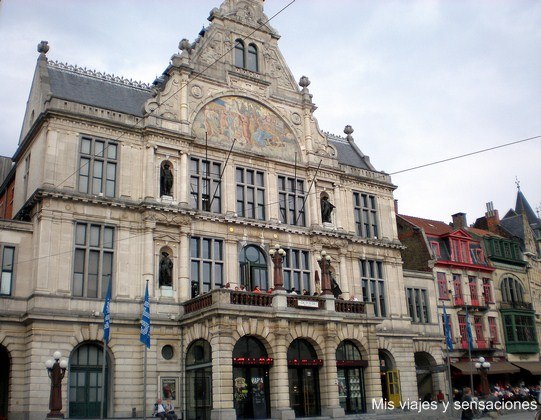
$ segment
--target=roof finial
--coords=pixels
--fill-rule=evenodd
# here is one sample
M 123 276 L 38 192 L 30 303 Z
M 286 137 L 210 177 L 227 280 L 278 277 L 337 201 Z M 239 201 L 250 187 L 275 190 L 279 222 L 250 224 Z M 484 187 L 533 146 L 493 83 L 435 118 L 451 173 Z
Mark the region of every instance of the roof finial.
M 38 45 L 37 47 L 37 51 L 41 54 L 44 55 L 48 52 L 49 48 L 48 41 L 46 41 L 42 40 Z
M 519 192 L 520 192 L 520 180 L 519 182 L 518 177 L 515 177 L 515 183 Z

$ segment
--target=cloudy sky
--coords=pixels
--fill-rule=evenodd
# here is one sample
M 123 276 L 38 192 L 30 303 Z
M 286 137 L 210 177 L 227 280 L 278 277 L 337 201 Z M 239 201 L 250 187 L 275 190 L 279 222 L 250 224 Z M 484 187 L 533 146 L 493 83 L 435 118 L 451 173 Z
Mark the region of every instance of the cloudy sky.
M 394 173 L 431 162 L 541 135 L 541 2 L 534 0 L 396 0 L 296 0 L 270 22 L 281 35 L 280 48 L 296 80 L 305 75 L 311 79 L 310 91 L 318 108 L 315 115 L 322 130 L 342 135 L 344 126 L 350 123 L 357 144 L 378 170 Z M 221 0 L 0 0 L 0 155 L 12 156 L 16 149 L 22 120 L 37 57 L 36 46 L 42 39 L 50 42 L 50 59 L 150 83 L 164 70 L 182 38 L 194 40 L 213 7 L 219 6 Z M 485 202 L 492 201 L 502 217 L 516 201 L 516 178 L 533 208 L 541 207 L 541 142 L 540 138 L 457 160 L 393 175 L 400 213 L 450 222 L 451 213 L 466 212 L 470 224 L 485 213 Z M 266 0 L 265 11 L 270 18 L 292 0 Z

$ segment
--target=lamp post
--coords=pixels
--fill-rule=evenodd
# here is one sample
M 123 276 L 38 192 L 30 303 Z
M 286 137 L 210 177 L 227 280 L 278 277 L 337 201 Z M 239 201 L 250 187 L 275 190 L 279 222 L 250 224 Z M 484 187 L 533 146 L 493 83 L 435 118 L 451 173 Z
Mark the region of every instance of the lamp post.
M 479 373 L 481 378 L 481 390 L 484 395 L 489 395 L 490 391 L 489 390 L 488 376 L 488 372 L 491 366 L 490 362 L 486 361 L 484 357 L 479 357 L 478 362 L 475 363 L 475 366 Z
M 51 380 L 50 398 L 49 405 L 50 412 L 47 414 L 47 418 L 63 418 L 64 414 L 61 412 L 62 408 L 62 380 L 64 377 L 68 364 L 68 362 L 64 359 L 60 361 L 61 355 L 60 351 L 55 351 L 53 355 L 54 360 L 50 359 L 45 362 L 48 375 Z
M 283 258 L 286 252 L 281 248 L 279 244 L 277 244 L 269 250 L 269 255 L 270 253 L 274 266 L 274 290 L 284 290 L 283 283 L 283 272 L 282 268 Z
M 327 254 L 325 250 L 322 250 L 320 254 L 316 258 L 321 269 L 322 274 L 321 278 L 322 286 L 322 295 L 332 295 L 331 287 L 330 270 L 330 265 L 331 257 Z

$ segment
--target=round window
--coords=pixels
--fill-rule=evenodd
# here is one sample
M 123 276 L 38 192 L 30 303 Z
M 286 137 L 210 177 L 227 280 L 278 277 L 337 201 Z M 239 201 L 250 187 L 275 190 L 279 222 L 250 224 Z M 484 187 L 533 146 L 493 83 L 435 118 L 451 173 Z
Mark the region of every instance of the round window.
M 173 352 L 173 347 L 170 345 L 165 345 L 164 347 L 163 345 L 161 352 L 162 356 L 165 360 L 169 360 L 173 358 L 174 350 Z

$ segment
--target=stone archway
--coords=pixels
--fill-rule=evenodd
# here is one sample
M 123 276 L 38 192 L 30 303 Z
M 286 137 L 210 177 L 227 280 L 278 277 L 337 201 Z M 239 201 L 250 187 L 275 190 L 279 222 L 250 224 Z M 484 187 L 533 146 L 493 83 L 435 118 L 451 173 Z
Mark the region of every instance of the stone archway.
M 434 383 L 433 376 L 433 368 L 436 364 L 435 360 L 429 353 L 422 351 L 414 353 L 415 366 L 417 380 L 418 396 L 422 401 L 435 399 L 435 391 L 433 383 Z

